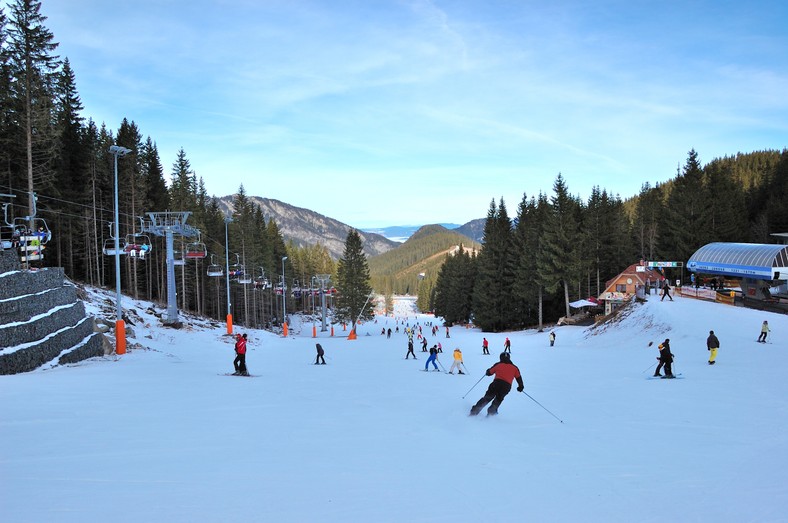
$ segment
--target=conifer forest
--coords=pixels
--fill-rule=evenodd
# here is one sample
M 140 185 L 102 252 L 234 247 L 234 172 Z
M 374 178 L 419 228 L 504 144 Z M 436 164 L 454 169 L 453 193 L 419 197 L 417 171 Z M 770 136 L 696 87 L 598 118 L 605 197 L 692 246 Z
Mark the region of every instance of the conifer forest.
M 172 159 L 160 159 L 155 136 L 146 135 L 143 121 L 96 122 L 85 112 L 77 87 L 79 72 L 72 69 L 67 56 L 59 56 L 57 38 L 47 28 L 40 1 L 14 0 L 0 13 L 0 201 L 3 205 L 3 240 L 11 240 L 23 227 L 45 227 L 49 234 L 41 259 L 30 259 L 30 266 L 62 267 L 68 279 L 111 288 L 116 278 L 113 245 L 145 246 L 145 252 L 131 248 L 121 258 L 122 291 L 136 298 L 164 303 L 167 294 L 165 238 L 150 233 L 150 213 L 189 213 L 187 223 L 197 234 L 175 237 L 178 308 L 222 320 L 229 300 L 236 323 L 262 328 L 277 323 L 284 298 L 288 311 L 311 311 L 319 307 L 315 274 L 332 275 L 326 290 L 349 321 L 361 311 L 358 303 L 372 291 L 371 282 L 385 282 L 377 292 L 386 295 L 401 291 L 390 273 L 371 273 L 360 249 L 358 235 L 349 234 L 345 258 L 335 261 L 321 245 L 299 247 L 286 242 L 274 219 L 267 218 L 249 200 L 242 184 L 235 191 L 232 216 L 224 215 L 215 196 L 209 194 L 183 149 Z M 572 194 L 567 178 L 557 173 L 553 186 L 514 203 L 492 198 L 486 213 L 483 245 L 446 255 L 440 268 L 417 280 L 416 273 L 409 274 L 409 292 L 417 294 L 420 309 L 433 311 L 451 324 L 471 321 L 489 332 L 541 324 L 567 314 L 569 300 L 599 295 L 609 279 L 637 260 L 686 260 L 700 247 L 711 242 L 776 243 L 772 233 L 788 232 L 788 150 L 731 151 L 730 156 L 705 160 L 687 143 L 688 154 L 675 173 L 665 173 L 665 183 L 644 184 L 637 195 L 619 195 L 614 188 L 593 187 L 587 200 Z M 118 190 L 118 224 L 114 223 L 115 182 Z M 121 157 L 109 151 L 112 145 L 131 151 Z M 593 184 L 581 179 L 572 181 L 584 189 Z M 234 275 L 227 291 L 227 271 Z

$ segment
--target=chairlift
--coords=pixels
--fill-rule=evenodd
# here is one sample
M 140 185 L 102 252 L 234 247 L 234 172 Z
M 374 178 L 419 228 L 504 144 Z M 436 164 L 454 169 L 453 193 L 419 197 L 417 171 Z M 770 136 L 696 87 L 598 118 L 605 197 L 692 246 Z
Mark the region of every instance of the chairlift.
M 295 279 L 293 281 L 293 287 L 291 293 L 292 297 L 296 299 L 300 299 L 302 295 L 302 290 L 299 284 L 299 280 Z
M 126 236 L 126 243 L 124 249 L 125 252 L 131 257 L 143 259 L 152 251 L 152 243 L 150 238 L 148 235 L 141 233 L 136 233 L 134 234 L 130 234 Z
M 116 254 L 123 255 L 127 254 L 125 247 L 126 245 L 124 239 L 118 239 L 118 247 L 117 252 L 115 246 L 115 238 L 113 235 L 113 222 L 108 222 L 110 233 L 110 237 L 105 240 L 103 246 L 103 254 L 109 256 L 115 256 Z
M 254 290 L 264 290 L 272 288 L 270 282 L 265 276 L 265 272 L 263 267 L 258 267 L 261 271 L 261 275 L 254 278 Z
M 19 219 L 15 220 L 16 225 L 14 230 L 17 234 L 21 261 L 29 261 L 40 260 L 44 258 L 43 252 L 45 248 L 45 244 L 51 239 L 51 233 L 44 219 L 39 218 L 30 220 L 26 219 Z M 30 226 L 25 225 L 24 228 L 21 224 L 28 221 L 32 222 Z
M 224 271 L 222 266 L 214 263 L 214 256 L 215 255 L 211 254 L 211 262 L 207 269 L 207 276 L 212 277 L 220 277 L 224 276 Z
M 196 242 L 186 244 L 186 249 L 184 255 L 185 259 L 192 260 L 203 259 L 207 257 L 207 248 L 205 244 L 200 241 L 201 238 L 198 234 L 198 241 Z
M 275 294 L 280 295 L 284 295 L 287 289 L 287 287 L 282 276 L 279 276 L 280 280 L 278 284 L 275 287 Z

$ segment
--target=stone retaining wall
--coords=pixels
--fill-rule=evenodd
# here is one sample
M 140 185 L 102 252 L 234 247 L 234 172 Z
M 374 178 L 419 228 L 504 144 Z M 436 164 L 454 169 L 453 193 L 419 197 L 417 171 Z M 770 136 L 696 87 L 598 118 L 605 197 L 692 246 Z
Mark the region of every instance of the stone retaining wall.
M 84 305 L 77 297 L 75 287 L 64 282 L 63 268 L 51 268 L 32 271 L 22 271 L 15 251 L 0 251 L 0 374 L 12 374 L 34 370 L 48 363 L 53 364 L 72 363 L 104 354 L 102 334 L 94 332 L 92 319 L 86 316 Z

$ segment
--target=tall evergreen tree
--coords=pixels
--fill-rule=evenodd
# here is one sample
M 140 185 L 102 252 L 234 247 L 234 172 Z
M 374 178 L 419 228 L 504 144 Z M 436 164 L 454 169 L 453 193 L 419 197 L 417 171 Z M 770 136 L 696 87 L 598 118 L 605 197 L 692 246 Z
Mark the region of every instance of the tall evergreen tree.
M 579 279 L 581 272 L 577 215 L 577 201 L 570 196 L 568 189 L 561 174 L 559 174 L 553 187 L 555 193 L 551 200 L 551 212 L 545 226 L 542 244 L 543 254 L 538 260 L 537 271 L 545 289 L 549 292 L 555 292 L 561 283 L 563 286 L 566 317 L 570 315 L 569 304 L 570 284 Z
M 20 109 L 21 131 L 26 160 L 23 171 L 29 197 L 28 204 L 29 210 L 28 215 L 32 214 L 34 206 L 33 195 L 38 185 L 50 182 L 53 175 L 54 141 L 56 131 L 54 125 L 53 89 L 59 64 L 58 57 L 52 53 L 58 46 L 51 31 L 44 24 L 46 17 L 41 14 L 41 2 L 34 0 L 15 0 L 10 6 L 9 33 L 8 46 L 12 73 L 16 80 L 12 85 L 12 94 Z
M 361 237 L 355 229 L 351 229 L 347 235 L 343 255 L 338 262 L 337 269 L 337 284 L 338 296 L 335 317 L 338 321 L 349 322 L 355 327 L 354 321 L 358 318 L 372 319 L 373 315 L 372 307 L 367 304 L 371 293 L 369 269 L 366 256 L 363 251 L 363 247 Z
M 703 238 L 708 227 L 709 205 L 703 183 L 703 172 L 697 153 L 694 149 L 689 152 L 687 160 L 681 173 L 675 178 L 667 203 L 666 236 L 665 249 L 672 260 L 686 262 L 693 253 L 704 244 Z
M 515 258 L 512 225 L 502 198 L 497 208 L 494 200 L 492 200 L 488 212 L 484 232 L 484 244 L 477 258 L 473 305 L 474 323 L 484 330 L 496 332 L 510 327 L 514 321 L 512 306 L 512 286 L 514 279 Z

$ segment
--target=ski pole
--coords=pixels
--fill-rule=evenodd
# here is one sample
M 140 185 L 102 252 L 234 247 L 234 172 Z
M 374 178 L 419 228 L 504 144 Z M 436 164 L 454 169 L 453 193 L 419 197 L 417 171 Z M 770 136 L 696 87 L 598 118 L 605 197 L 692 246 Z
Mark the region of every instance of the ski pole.
M 536 403 L 538 405 L 544 409 L 545 411 L 549 413 L 558 420 L 562 423 L 563 423 L 563 421 L 550 411 L 546 408 L 540 403 L 528 394 L 527 392 L 523 391 L 523 393 Z
M 467 368 L 464 363 L 464 362 L 459 363 L 465 368 L 466 373 L 470 374 L 469 370 Z
M 436 359 L 438 358 L 436 357 L 435 361 L 437 361 L 437 362 L 445 374 L 445 372 L 447 372 L 446 370 L 440 361 L 440 360 Z
M 647 368 L 643 371 L 642 372 L 641 374 L 644 373 L 649 370 L 657 364 L 655 363 L 653 364 L 652 364 Z
M 462 396 L 462 399 L 464 399 L 473 389 L 474 388 L 486 377 L 486 374 L 485 374 L 472 386 L 466 394 Z

